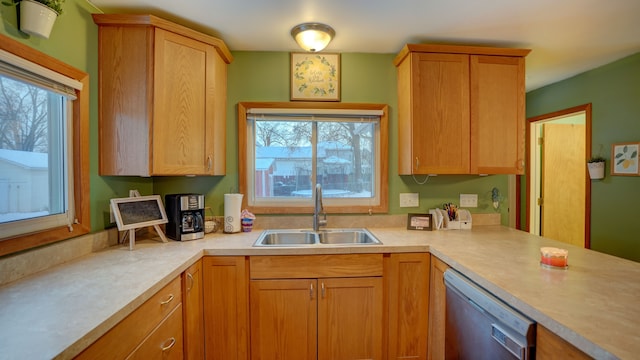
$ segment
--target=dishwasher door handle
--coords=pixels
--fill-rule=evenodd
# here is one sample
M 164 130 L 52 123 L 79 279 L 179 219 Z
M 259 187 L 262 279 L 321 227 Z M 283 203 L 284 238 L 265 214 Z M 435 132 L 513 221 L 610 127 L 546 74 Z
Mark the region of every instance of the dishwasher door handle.
M 495 323 L 491 325 L 491 334 L 493 339 L 501 345 L 518 359 L 521 360 L 526 358 L 527 351 L 527 347 L 525 345 L 521 344 L 502 329 Z

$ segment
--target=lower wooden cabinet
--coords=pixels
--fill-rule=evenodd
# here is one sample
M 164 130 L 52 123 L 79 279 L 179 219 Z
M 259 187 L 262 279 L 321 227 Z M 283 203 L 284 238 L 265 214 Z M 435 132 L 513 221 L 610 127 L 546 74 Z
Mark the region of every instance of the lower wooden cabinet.
M 449 266 L 436 257 L 431 255 L 431 264 L 430 287 L 429 295 L 430 303 L 429 311 L 428 356 L 428 360 L 441 360 L 445 359 L 445 332 L 446 310 L 446 290 L 444 282 L 444 273 Z
M 250 284 L 251 304 L 251 349 L 252 359 L 272 359 L 279 356 L 283 359 L 315 359 L 317 348 L 317 280 L 301 279 L 286 279 L 284 280 L 252 280 Z
M 183 343 L 182 324 L 183 320 L 182 315 L 182 304 L 179 304 L 158 326 L 127 358 L 127 360 L 148 360 L 152 359 L 165 360 L 176 360 L 184 358 L 183 349 Z
M 202 261 L 198 261 L 182 273 L 183 299 L 184 337 L 184 358 L 188 360 L 199 360 L 204 359 L 204 319 L 202 273 Z
M 383 263 L 381 254 L 352 254 L 340 255 L 251 257 L 250 299 L 251 319 L 251 359 L 319 359 L 323 360 L 342 359 L 383 359 Z M 286 273 L 287 279 L 277 278 Z
M 204 324 L 205 334 L 204 347 L 206 359 L 233 360 L 245 360 L 249 358 L 249 340 L 248 301 L 249 297 L 248 290 L 248 259 L 242 256 L 205 256 L 203 260 Z
M 76 359 L 124 359 L 130 356 L 147 359 L 178 359 L 183 357 L 183 343 L 181 277 L 177 277 L 109 331 L 76 357 Z
M 400 253 L 387 255 L 386 261 L 385 282 L 387 287 L 388 299 L 388 356 L 389 360 L 398 359 L 427 359 L 427 338 L 429 318 L 429 284 L 430 258 L 428 253 Z
M 581 360 L 592 359 L 592 358 L 566 341 L 539 324 L 536 326 L 536 359 L 541 360 L 549 360 L 561 358 L 568 360 Z

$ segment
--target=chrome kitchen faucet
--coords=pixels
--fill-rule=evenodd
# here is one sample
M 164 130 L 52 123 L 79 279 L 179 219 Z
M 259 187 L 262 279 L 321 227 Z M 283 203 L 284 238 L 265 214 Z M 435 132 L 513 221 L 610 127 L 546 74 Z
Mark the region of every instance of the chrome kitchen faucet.
M 320 226 L 327 226 L 326 212 L 324 210 L 322 200 L 322 189 L 321 184 L 316 184 L 315 198 L 315 202 L 313 220 L 313 229 L 316 233 L 318 231 Z M 321 221 L 319 218 L 321 212 L 324 217 Z

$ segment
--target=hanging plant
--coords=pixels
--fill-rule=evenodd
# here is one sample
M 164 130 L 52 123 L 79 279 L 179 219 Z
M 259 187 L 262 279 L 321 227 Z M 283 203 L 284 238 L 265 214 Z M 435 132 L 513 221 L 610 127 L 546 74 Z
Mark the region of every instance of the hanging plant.
M 66 1 L 64 0 L 30 0 L 32 1 L 40 3 L 50 8 L 55 11 L 58 15 L 61 15 L 63 11 L 62 6 L 62 4 Z M 13 2 L 11 3 L 3 1 L 2 4 L 7 5 L 16 5 L 22 1 L 23 0 L 13 0 Z
M 1 2 L 5 5 L 14 6 L 20 4 L 19 19 L 19 27 L 22 32 L 44 38 L 48 38 L 50 34 L 56 19 L 63 12 L 62 5 L 66 0 L 12 0 L 11 4 L 7 2 Z
M 599 155 L 594 155 L 587 161 L 587 165 L 589 173 L 591 179 L 603 179 L 604 177 L 605 164 L 605 160 L 603 156 Z M 599 148 L 602 149 L 602 144 Z

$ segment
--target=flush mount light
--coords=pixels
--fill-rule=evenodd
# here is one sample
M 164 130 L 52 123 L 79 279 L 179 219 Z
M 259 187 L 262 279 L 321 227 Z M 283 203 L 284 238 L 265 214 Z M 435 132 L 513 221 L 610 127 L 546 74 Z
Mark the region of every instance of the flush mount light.
M 304 23 L 292 27 L 291 34 L 300 47 L 307 51 L 316 52 L 323 50 L 329 43 L 335 35 L 335 30 L 326 24 L 318 23 Z

